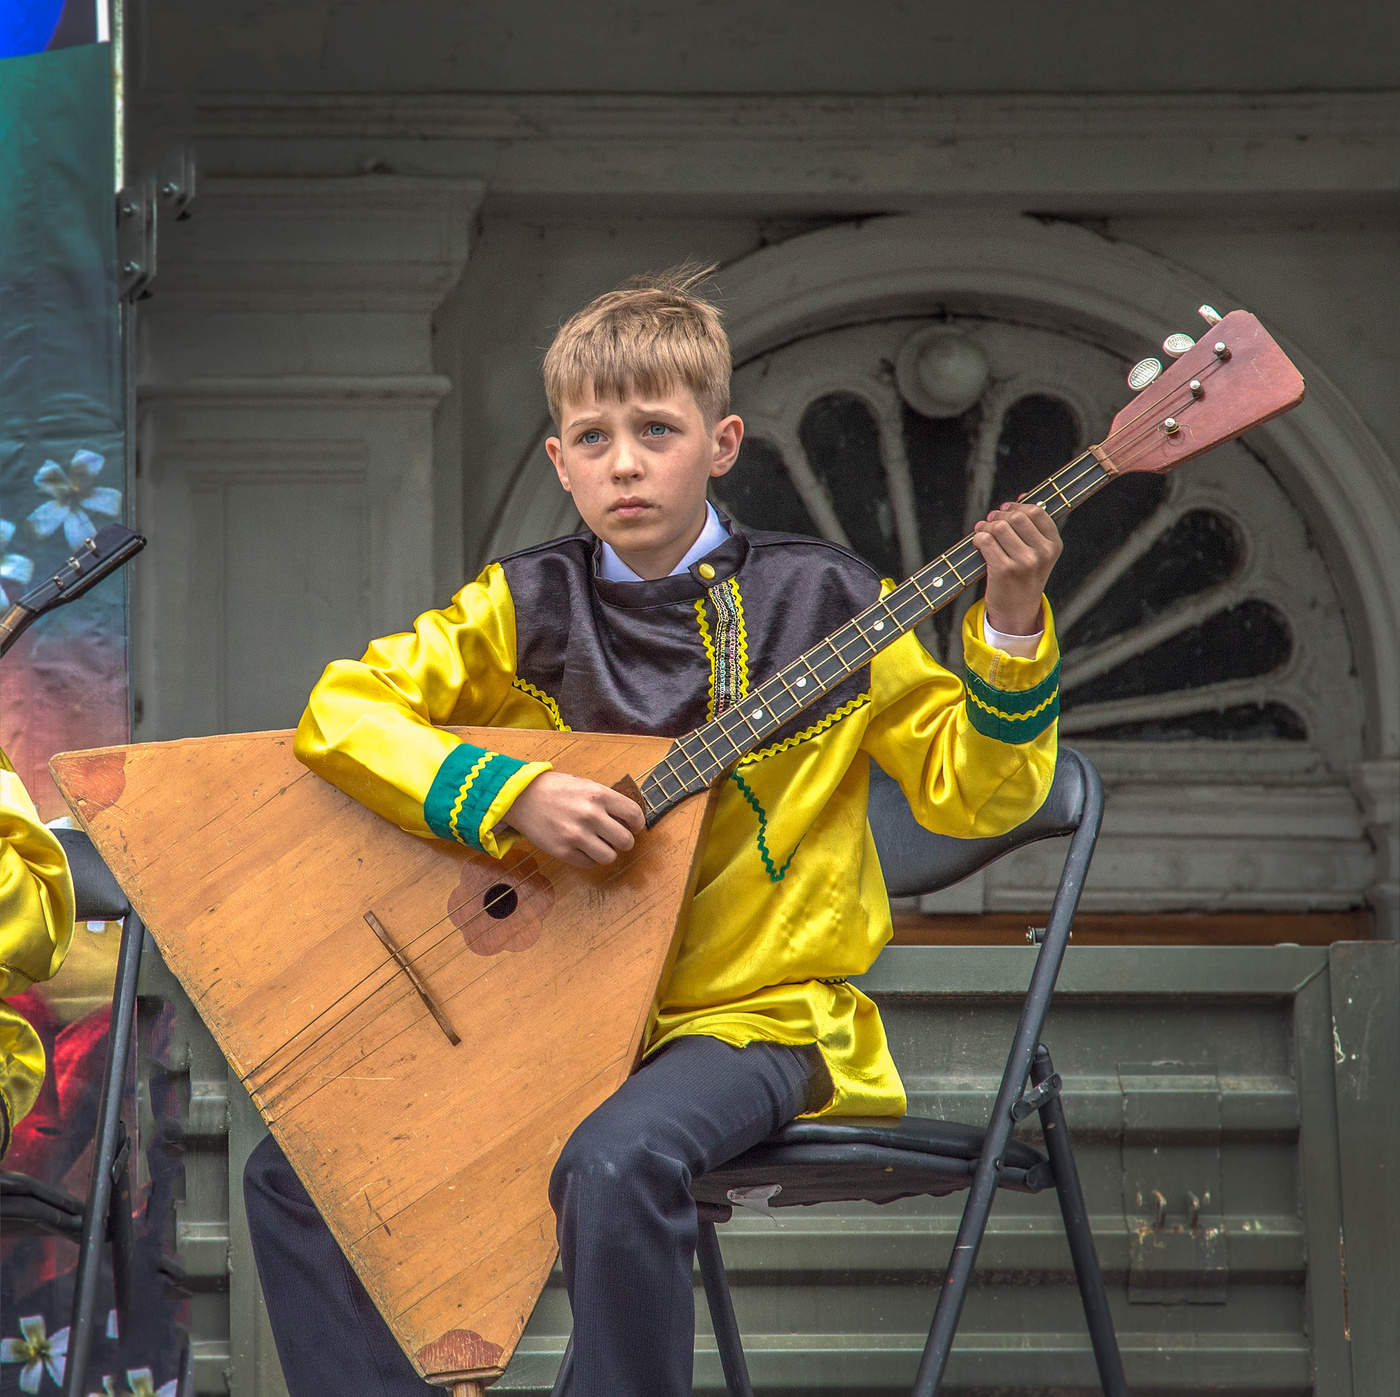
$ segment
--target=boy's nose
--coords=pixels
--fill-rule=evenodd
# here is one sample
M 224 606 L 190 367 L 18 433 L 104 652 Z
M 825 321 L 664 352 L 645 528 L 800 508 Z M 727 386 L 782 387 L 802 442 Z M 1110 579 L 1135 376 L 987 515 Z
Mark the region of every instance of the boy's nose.
M 620 446 L 613 457 L 612 473 L 615 478 L 622 479 L 634 477 L 641 474 L 641 465 L 638 456 L 626 446 Z

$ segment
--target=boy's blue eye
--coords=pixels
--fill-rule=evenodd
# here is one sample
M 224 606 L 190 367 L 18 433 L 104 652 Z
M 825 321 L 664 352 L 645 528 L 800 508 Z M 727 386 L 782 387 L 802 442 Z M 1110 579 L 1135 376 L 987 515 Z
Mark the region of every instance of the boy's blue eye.
M 668 434 L 672 429 L 666 424 L 658 422 L 648 423 L 645 429 L 645 435 L 657 436 Z
M 602 433 L 596 429 L 590 429 L 582 433 L 579 439 L 580 443 L 584 445 L 591 445 L 598 444 L 602 439 Z

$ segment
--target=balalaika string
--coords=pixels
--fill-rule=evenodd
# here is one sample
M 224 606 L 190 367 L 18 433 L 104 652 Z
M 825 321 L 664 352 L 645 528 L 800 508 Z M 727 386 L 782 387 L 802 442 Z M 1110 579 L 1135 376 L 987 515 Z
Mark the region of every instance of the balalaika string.
M 980 554 L 968 536 L 754 690 L 740 704 L 677 739 L 665 757 L 639 780 L 648 826 L 681 799 L 709 786 L 767 735 L 979 579 L 985 569 Z M 313 1074 L 324 1083 L 318 1068 L 325 1059 L 306 1056 L 324 1045 L 327 1058 L 353 1041 L 352 1017 L 371 1006 L 382 1017 L 399 1003 L 419 997 L 396 959 L 389 957 L 377 963 L 294 1035 L 243 1075 L 244 1085 L 259 1094 L 268 1117 L 302 1105 L 319 1087 L 289 1105 L 286 1099 Z M 1183 416 L 1197 400 L 1196 393 L 1174 387 L 1171 392 L 1143 405 L 1097 448 L 1108 465 L 1090 448 L 1028 493 L 1057 521 L 1105 485 L 1118 471 L 1129 471 L 1158 439 L 1164 415 Z M 469 945 L 469 928 L 482 917 L 499 916 L 498 903 L 520 894 L 511 877 L 530 864 L 523 882 L 543 875 L 558 859 L 539 859 L 533 852 L 501 866 L 479 909 L 459 921 L 451 912 L 418 931 L 400 948 L 402 954 L 426 979 L 468 952 L 466 945 L 446 953 L 437 966 L 427 960 L 461 936 Z M 626 871 L 627 855 L 622 855 L 602 880 L 605 884 Z M 315 1034 L 264 1076 L 259 1075 L 304 1037 Z M 1219 359 L 1200 368 L 1198 380 L 1213 375 L 1223 364 Z M 423 947 L 422 942 L 449 922 L 452 929 Z M 356 1058 L 368 1056 L 382 1045 L 361 1045 Z M 348 1030 L 343 1041 L 327 1042 L 341 1028 Z M 385 990 L 399 992 L 386 1002 L 378 1002 Z M 336 1015 L 362 988 L 366 992 Z M 1178 390 L 1187 395 L 1172 403 Z

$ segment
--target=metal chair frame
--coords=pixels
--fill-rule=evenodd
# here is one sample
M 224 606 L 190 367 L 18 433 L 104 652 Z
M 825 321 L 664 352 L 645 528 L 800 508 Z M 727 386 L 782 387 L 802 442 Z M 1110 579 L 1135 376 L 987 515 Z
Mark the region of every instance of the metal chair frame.
M 131 1207 L 129 1141 L 121 1113 L 131 1062 L 144 925 L 86 835 L 77 830 L 55 830 L 67 856 L 74 880 L 77 920 L 120 920 L 123 924 L 112 998 L 112 1006 L 95 1137 L 92 1169 L 86 1198 L 80 1200 L 29 1175 L 0 1171 L 0 1217 L 7 1226 L 55 1233 L 76 1241 L 79 1249 L 63 1387 L 63 1397 L 82 1397 L 88 1361 L 99 1323 L 96 1309 L 104 1240 L 111 1240 L 119 1335 L 130 1332 L 135 1246 Z
M 780 1183 L 769 1207 L 840 1201 L 888 1202 L 900 1197 L 969 1191 L 910 1397 L 935 1397 L 942 1381 L 997 1188 L 1034 1192 L 1055 1187 L 1103 1391 L 1109 1397 L 1127 1397 L 1122 1363 L 1060 1098 L 1060 1079 L 1040 1038 L 1100 826 L 1103 804 L 1102 784 L 1092 764 L 1072 748 L 1061 747 L 1053 787 L 1037 814 L 1002 836 L 963 840 L 930 833 L 917 825 L 893 780 L 873 771 L 870 818 L 891 894 L 929 893 L 949 886 L 1013 849 L 1050 837 L 1070 837 L 1058 885 L 989 1121 L 984 1128 L 906 1117 L 898 1121 L 792 1121 L 767 1141 L 692 1183 L 700 1216 L 698 1256 L 729 1397 L 754 1397 L 715 1228 L 732 1214 L 730 1191 Z M 1013 1126 L 1034 1111 L 1039 1115 L 1045 1153 L 1011 1138 Z

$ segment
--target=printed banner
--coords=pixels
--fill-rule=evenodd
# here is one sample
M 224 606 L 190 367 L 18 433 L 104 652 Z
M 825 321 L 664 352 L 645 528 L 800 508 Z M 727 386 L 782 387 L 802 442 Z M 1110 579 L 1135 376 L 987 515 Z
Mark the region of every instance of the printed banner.
M 0 81 L 0 587 L 5 607 L 60 566 L 89 536 L 126 513 L 120 316 L 116 265 L 112 54 L 95 0 L 0 0 L 0 56 Z M 120 573 L 34 623 L 0 661 L 0 742 L 46 819 L 66 813 L 46 772 L 52 753 L 128 741 L 127 631 L 124 577 Z M 109 1267 L 104 1268 L 96 1340 L 80 1392 L 174 1395 L 182 1359 L 181 1334 L 162 1266 L 170 1245 L 178 1169 L 170 1134 L 179 1118 L 172 1077 L 155 1064 L 172 1018 L 168 1007 L 143 1006 L 138 1045 L 150 1109 L 139 1124 L 132 1099 L 127 1104 L 137 1241 L 134 1316 L 119 1336 Z M 87 1192 L 119 931 L 111 925 L 79 923 L 69 955 L 54 977 L 6 1001 L 37 1031 L 48 1063 L 38 1103 L 17 1126 L 3 1169 L 30 1174 L 81 1199 Z M 0 1394 L 57 1392 L 66 1373 L 76 1249 L 74 1242 L 7 1227 L 0 1242 Z

